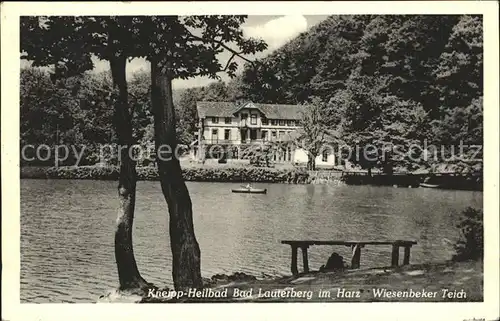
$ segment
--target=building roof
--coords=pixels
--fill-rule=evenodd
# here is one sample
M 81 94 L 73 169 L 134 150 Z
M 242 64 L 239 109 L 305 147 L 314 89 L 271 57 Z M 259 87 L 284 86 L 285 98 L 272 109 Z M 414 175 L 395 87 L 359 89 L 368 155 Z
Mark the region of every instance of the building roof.
M 267 119 L 272 119 L 297 120 L 301 118 L 301 105 L 264 104 L 249 102 L 242 104 L 238 104 L 234 102 L 197 102 L 197 110 L 199 118 L 214 117 L 232 117 L 237 112 L 242 109 L 248 108 L 251 109 L 258 109 Z

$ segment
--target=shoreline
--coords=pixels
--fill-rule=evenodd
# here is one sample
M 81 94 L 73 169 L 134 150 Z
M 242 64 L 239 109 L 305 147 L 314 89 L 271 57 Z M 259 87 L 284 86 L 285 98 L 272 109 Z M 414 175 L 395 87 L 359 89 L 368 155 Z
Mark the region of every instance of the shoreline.
M 186 166 L 182 168 L 183 176 L 186 181 L 201 182 L 217 182 L 240 183 L 246 182 L 267 183 L 300 184 L 344 184 L 341 179 L 341 173 L 335 172 L 334 175 L 311 175 L 311 173 L 303 169 L 297 168 L 273 168 L 233 166 L 222 166 L 218 167 L 204 166 Z M 73 179 L 106 180 L 117 181 L 119 176 L 119 166 L 84 166 L 38 167 L 22 166 L 20 169 L 20 179 Z M 137 167 L 137 181 L 158 181 L 159 179 L 156 167 Z
M 203 289 L 180 294 L 168 288 L 155 288 L 147 293 L 134 293 L 111 291 L 99 298 L 97 302 L 160 303 L 225 303 L 260 302 L 264 303 L 301 302 L 415 302 L 482 302 L 484 298 L 482 281 L 484 270 L 482 261 L 451 262 L 447 261 L 409 265 L 397 267 L 384 267 L 353 269 L 335 272 L 311 272 L 294 276 L 258 278 L 244 273 L 233 273 L 232 275 L 218 274 L 209 279 L 204 279 L 205 284 Z
M 181 164 L 185 181 L 200 182 L 245 183 L 249 182 L 258 183 L 268 183 L 310 185 L 333 185 L 337 186 L 352 185 L 386 186 L 408 188 L 418 188 L 428 174 L 394 173 L 394 175 L 385 175 L 381 173 L 374 173 L 371 177 L 362 172 L 347 172 L 336 169 L 319 169 L 315 171 L 310 171 L 300 167 L 287 166 L 273 167 L 256 167 L 239 164 L 221 164 L 217 165 L 211 164 L 204 165 L 193 163 Z M 90 166 L 61 166 L 57 167 L 25 166 L 20 166 L 20 179 L 72 179 L 117 181 L 119 177 L 119 166 L 108 166 L 92 165 Z M 483 191 L 482 177 L 478 176 L 471 177 L 442 173 L 436 173 L 433 178 L 435 183 L 439 183 L 439 187 L 433 187 L 442 190 Z M 136 167 L 137 181 L 159 181 L 157 168 L 152 166 Z

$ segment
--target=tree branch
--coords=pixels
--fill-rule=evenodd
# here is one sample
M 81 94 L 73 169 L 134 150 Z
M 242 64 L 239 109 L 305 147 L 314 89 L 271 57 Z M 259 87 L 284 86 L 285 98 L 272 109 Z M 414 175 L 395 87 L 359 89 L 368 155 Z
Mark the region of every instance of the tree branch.
M 188 76 L 189 78 L 199 76 L 206 76 L 208 75 L 204 72 L 202 71 L 198 71 L 200 72 L 189 72 L 189 76 Z M 182 78 L 186 76 L 182 76 L 179 78 L 183 79 L 187 79 L 186 78 Z M 217 77 L 219 77 L 218 75 Z M 182 72 L 181 73 L 182 75 Z
M 237 56 L 247 62 L 253 65 L 255 65 L 255 61 L 253 61 L 247 58 L 242 55 L 242 52 L 238 52 L 235 50 L 227 46 L 223 41 L 219 40 L 217 40 L 214 38 L 210 40 L 192 34 L 188 29 L 184 27 L 185 30 L 189 36 L 186 40 L 199 41 L 200 41 L 206 44 L 211 44 L 215 43 L 219 45 L 217 48 L 218 48 L 222 47 L 234 55 L 232 56 Z
M 133 99 L 138 100 L 138 98 L 129 91 L 128 94 L 128 95 L 132 97 Z
M 129 100 L 130 109 L 129 112 L 129 121 L 132 122 L 134 113 L 135 113 L 136 103 L 132 103 L 131 105 Z M 137 99 L 132 94 L 132 96 L 136 101 L 137 103 Z
M 228 60 L 225 67 L 223 67 L 225 68 L 220 71 L 225 72 L 229 66 L 231 62 L 234 58 L 236 55 L 234 52 Z

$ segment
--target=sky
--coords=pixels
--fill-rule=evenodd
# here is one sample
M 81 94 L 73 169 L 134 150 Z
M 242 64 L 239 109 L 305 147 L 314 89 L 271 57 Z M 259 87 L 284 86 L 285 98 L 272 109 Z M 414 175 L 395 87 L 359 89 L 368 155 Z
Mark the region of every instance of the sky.
M 267 50 L 252 56 L 246 56 L 249 58 L 260 58 L 267 55 L 298 35 L 302 32 L 306 31 L 318 23 L 326 19 L 329 16 L 323 15 L 306 16 L 300 15 L 293 16 L 249 16 L 242 27 L 245 36 L 249 37 L 260 38 L 266 41 L 268 48 Z M 172 88 L 176 89 L 203 86 L 214 80 L 204 77 L 196 77 L 185 80 L 174 80 Z M 148 70 L 149 67 L 145 61 L 137 61 L 136 63 L 132 62 L 127 68 L 127 72 L 132 72 L 141 68 Z M 221 61 L 225 62 L 230 57 L 230 53 L 220 54 Z M 223 80 L 227 80 L 230 78 L 222 72 L 220 75 Z M 237 59 L 240 66 L 239 71 L 243 64 L 242 59 Z M 224 66 L 226 63 L 220 63 Z
M 264 16 L 248 16 L 247 21 L 241 26 L 246 37 L 260 38 L 266 41 L 268 48 L 266 51 L 253 55 L 245 56 L 250 59 L 264 57 L 298 35 L 302 32 L 306 31 L 318 23 L 326 19 L 328 15 L 305 15 L 275 16 L 268 15 Z M 203 86 L 215 80 L 204 77 L 195 77 L 185 80 L 177 79 L 173 81 L 173 88 L 177 89 Z M 149 63 L 143 59 L 135 59 L 127 64 L 126 70 L 128 80 L 136 72 L 141 70 L 150 71 Z M 99 72 L 109 70 L 109 63 L 106 61 L 100 61 L 96 59 L 94 61 L 95 67 L 93 72 Z M 223 66 L 230 56 L 230 53 L 222 53 L 219 57 Z M 222 80 L 228 80 L 229 78 L 226 74 L 220 73 Z M 240 71 L 243 64 L 243 60 L 239 59 L 235 59 L 240 65 Z M 21 61 L 21 67 L 26 66 L 27 61 Z

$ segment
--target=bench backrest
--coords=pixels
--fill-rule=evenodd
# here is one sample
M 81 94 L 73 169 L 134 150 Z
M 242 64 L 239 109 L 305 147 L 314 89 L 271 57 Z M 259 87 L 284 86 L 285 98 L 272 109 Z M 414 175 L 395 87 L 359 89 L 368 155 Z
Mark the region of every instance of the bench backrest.
M 310 240 L 284 240 L 280 242 L 283 244 L 288 244 L 292 246 L 296 246 L 301 247 L 299 246 L 322 245 L 342 245 L 346 246 L 361 245 L 391 245 L 408 246 L 412 246 L 418 243 L 415 241 L 404 240 L 382 241 L 332 241 Z

